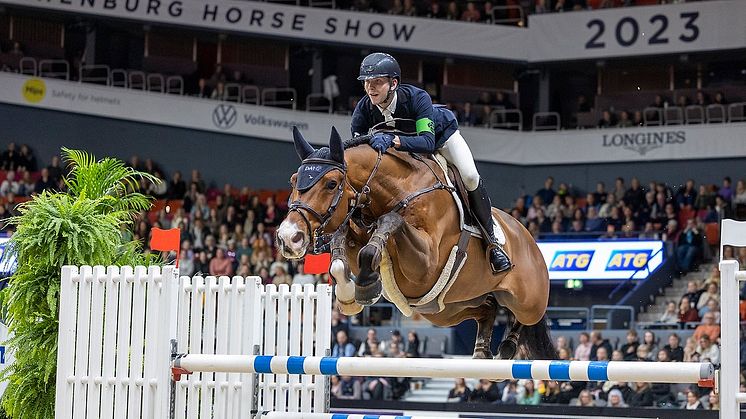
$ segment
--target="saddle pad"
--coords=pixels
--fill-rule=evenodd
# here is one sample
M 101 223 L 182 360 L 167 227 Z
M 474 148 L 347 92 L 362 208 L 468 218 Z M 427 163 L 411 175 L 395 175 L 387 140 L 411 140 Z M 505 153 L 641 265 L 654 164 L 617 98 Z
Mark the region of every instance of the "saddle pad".
M 474 236 L 480 238 L 482 235 L 478 227 L 465 224 L 464 209 L 461 200 L 455 191 L 450 192 L 459 211 L 460 230 L 466 229 Z M 434 156 L 437 163 L 443 173 L 448 186 L 454 187 L 448 174 L 448 167 L 447 160 L 441 154 L 436 152 Z M 493 223 L 493 229 L 495 237 L 500 245 L 505 245 L 506 241 L 505 235 L 500 224 L 494 215 L 492 215 Z

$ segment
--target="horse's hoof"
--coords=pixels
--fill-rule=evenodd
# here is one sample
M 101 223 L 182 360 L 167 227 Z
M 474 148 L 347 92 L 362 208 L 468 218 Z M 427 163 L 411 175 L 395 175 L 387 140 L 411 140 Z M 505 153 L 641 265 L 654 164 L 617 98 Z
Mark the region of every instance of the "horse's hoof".
M 347 316 L 351 316 L 355 315 L 359 313 L 363 310 L 363 306 L 359 304 L 355 301 L 347 302 L 343 302 L 337 301 L 339 309 L 341 313 Z
M 355 299 L 357 303 L 366 306 L 372 305 L 376 303 L 380 298 L 382 291 L 382 286 L 381 281 L 377 280 L 367 285 L 356 285 L 355 290 Z
M 498 353 L 495 359 L 508 360 L 513 359 L 517 351 L 517 346 L 515 342 L 511 340 L 505 340 L 499 345 L 498 349 Z

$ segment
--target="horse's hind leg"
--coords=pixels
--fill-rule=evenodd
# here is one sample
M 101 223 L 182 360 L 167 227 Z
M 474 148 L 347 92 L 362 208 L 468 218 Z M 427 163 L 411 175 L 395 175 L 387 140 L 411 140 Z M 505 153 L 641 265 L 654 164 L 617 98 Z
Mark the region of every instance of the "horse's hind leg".
M 377 227 L 368 243 L 362 248 L 358 254 L 358 264 L 360 271 L 356 280 L 355 295 L 355 299 L 359 304 L 366 305 L 370 305 L 376 302 L 380 297 L 382 290 L 382 286 L 378 270 L 381 260 L 383 249 L 390 236 L 398 230 L 404 223 L 403 217 L 397 213 L 392 212 L 383 215 L 377 221 Z
M 506 360 L 513 359 L 517 352 L 520 335 L 523 325 L 512 317 L 514 319 L 512 325 L 500 344 L 497 351 L 496 359 L 501 359 Z

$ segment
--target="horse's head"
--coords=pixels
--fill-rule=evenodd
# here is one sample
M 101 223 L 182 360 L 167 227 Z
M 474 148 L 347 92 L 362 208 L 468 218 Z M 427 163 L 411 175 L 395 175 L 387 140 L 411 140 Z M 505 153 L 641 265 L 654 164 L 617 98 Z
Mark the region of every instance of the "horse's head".
M 342 223 L 347 215 L 348 201 L 344 196 L 346 192 L 346 169 L 342 139 L 334 127 L 332 129 L 328 148 L 324 147 L 317 150 L 307 142 L 298 130 L 294 128 L 293 137 L 296 150 L 301 160 L 301 164 L 298 170 L 290 179 L 292 190 L 289 199 L 289 213 L 277 229 L 277 245 L 284 257 L 291 259 L 301 258 L 310 250 L 315 253 L 319 251 L 322 236 L 334 232 Z

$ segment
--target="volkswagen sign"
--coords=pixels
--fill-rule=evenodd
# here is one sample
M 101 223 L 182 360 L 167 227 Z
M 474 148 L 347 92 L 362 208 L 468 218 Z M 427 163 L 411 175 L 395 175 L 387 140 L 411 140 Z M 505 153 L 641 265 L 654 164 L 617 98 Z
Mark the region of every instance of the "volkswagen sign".
M 236 122 L 238 117 L 236 109 L 233 105 L 223 104 L 219 104 L 214 110 L 212 114 L 212 120 L 215 126 L 221 129 L 228 129 L 232 127 Z

